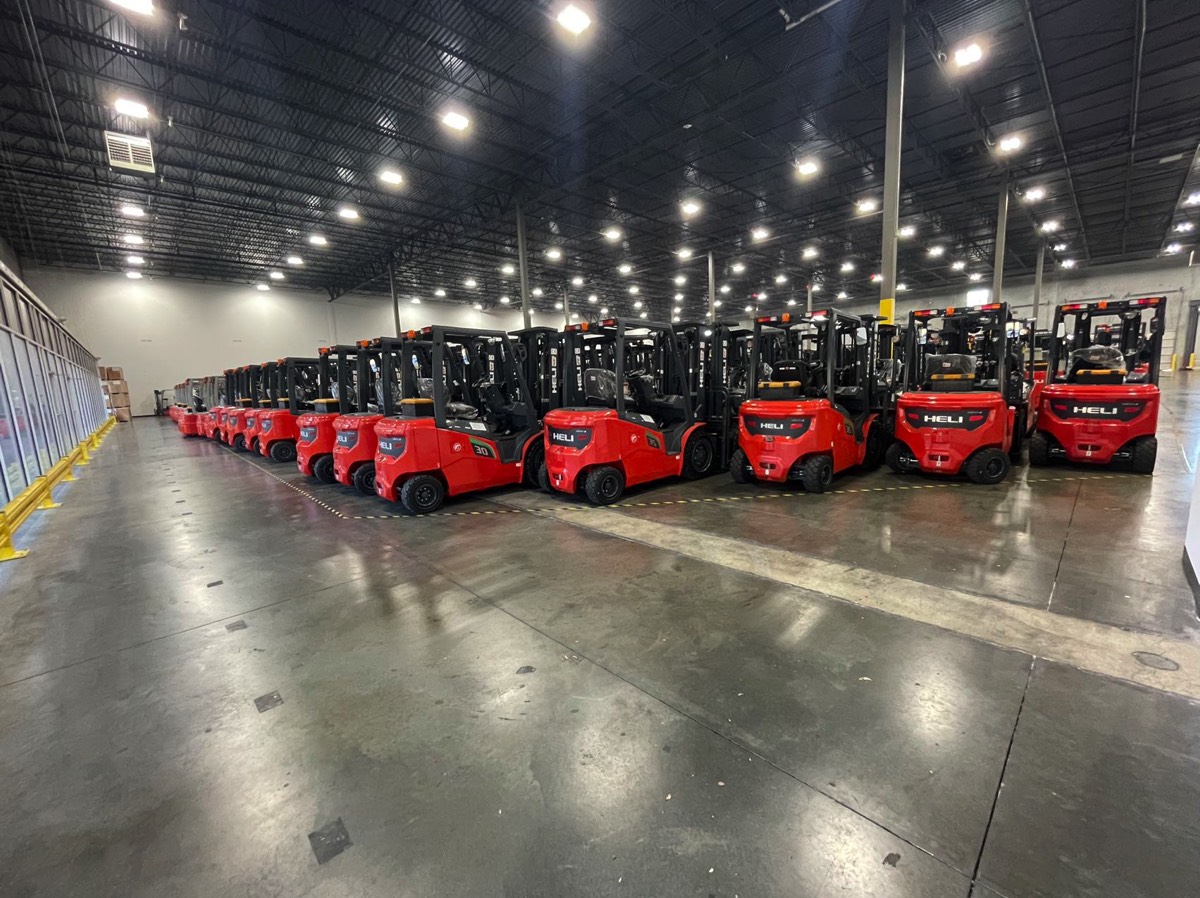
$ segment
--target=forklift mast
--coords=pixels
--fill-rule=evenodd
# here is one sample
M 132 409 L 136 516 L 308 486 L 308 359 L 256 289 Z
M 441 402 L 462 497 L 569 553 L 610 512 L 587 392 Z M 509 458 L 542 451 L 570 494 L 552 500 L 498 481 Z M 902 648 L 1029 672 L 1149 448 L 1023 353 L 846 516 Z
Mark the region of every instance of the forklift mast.
M 548 411 L 560 407 L 562 391 L 563 335 L 552 327 L 532 327 L 510 332 L 523 370 L 523 374 L 530 389 L 539 419 Z
M 876 378 L 878 340 L 876 317 L 851 315 L 834 308 L 801 313 L 782 313 L 755 318 L 752 338 L 751 369 L 766 376 L 762 358 L 765 350 L 773 355 L 775 364 L 785 360 L 796 360 L 808 363 L 811 374 L 811 389 L 833 403 L 852 398 L 865 409 L 880 409 L 886 400 Z M 748 387 L 747 399 L 757 398 L 760 385 L 759 377 L 753 377 Z
M 1009 403 L 1018 403 L 1024 399 L 1026 367 L 1021 357 L 1023 341 L 1013 342 L 1010 338 L 1011 311 L 1006 303 L 991 303 L 975 307 L 949 307 L 945 309 L 914 310 L 910 314 L 904 366 L 904 391 L 920 390 L 927 377 L 928 358 L 946 355 L 961 355 L 974 357 L 976 362 L 974 389 L 1001 392 Z M 942 324 L 940 331 L 929 326 L 939 319 Z

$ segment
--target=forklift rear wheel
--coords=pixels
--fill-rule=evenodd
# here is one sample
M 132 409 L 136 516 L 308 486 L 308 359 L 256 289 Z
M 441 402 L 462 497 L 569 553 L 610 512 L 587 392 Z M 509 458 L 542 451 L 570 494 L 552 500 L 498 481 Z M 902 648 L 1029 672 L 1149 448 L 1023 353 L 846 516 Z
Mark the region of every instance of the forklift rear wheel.
M 739 447 L 733 453 L 730 460 L 730 474 L 733 481 L 740 484 L 750 483 L 754 481 L 754 471 L 745 454 Z
M 800 468 L 800 478 L 802 485 L 806 492 L 815 493 L 824 493 L 832 482 L 833 472 L 833 465 L 831 459 L 824 455 L 815 455 L 804 461 Z
M 1150 436 L 1137 439 L 1134 443 L 1131 455 L 1131 470 L 1136 473 L 1143 474 L 1152 474 L 1155 467 L 1157 451 L 1157 441 L 1155 437 Z
M 1028 446 L 1030 464 L 1034 466 L 1046 466 L 1051 464 L 1050 451 L 1050 440 L 1046 433 L 1039 431 L 1035 431 L 1030 438 Z
M 901 474 L 910 472 L 918 467 L 918 463 L 916 457 L 905 443 L 898 440 L 890 445 L 885 454 L 885 461 L 888 467 L 895 473 Z
M 968 478 L 975 483 L 992 485 L 1000 483 L 1007 477 L 1010 469 L 1010 462 L 1007 453 L 997 447 L 988 447 L 979 450 L 970 457 L 964 467 L 965 472 Z
M 862 467 L 868 470 L 873 470 L 877 468 L 883 463 L 888 441 L 891 437 L 891 433 L 880 416 L 870 423 L 866 438 L 866 445 Z
M 1025 411 L 1017 412 L 1014 423 L 1014 430 L 1010 450 L 1008 454 L 1011 463 L 1015 465 L 1021 464 L 1022 460 L 1022 451 L 1026 437 L 1026 420 Z
M 696 433 L 689 440 L 684 450 L 684 461 L 683 472 L 684 476 L 690 479 L 697 479 L 709 475 L 713 467 L 715 455 L 712 441 L 704 434 Z
M 431 475 L 421 474 L 411 478 L 402 485 L 400 492 L 400 501 L 403 508 L 410 514 L 415 515 L 426 514 L 436 511 L 443 503 L 445 495 L 445 487 L 439 479 Z
M 371 496 L 375 495 L 375 481 L 376 477 L 375 466 L 373 462 L 366 462 L 354 471 L 352 478 L 354 486 L 361 494 Z
M 246 445 L 244 435 L 238 434 L 233 437 L 232 448 L 236 451 L 246 451 Z
M 272 444 L 269 449 L 269 453 L 272 460 L 276 462 L 283 463 L 294 462 L 296 459 L 296 446 L 291 441 L 283 440 Z
M 537 475 L 538 487 L 545 492 L 550 492 L 552 489 L 547 466 L 545 462 L 542 462 L 538 469 Z
M 523 478 L 526 485 L 533 487 L 541 486 L 541 470 L 544 466 L 545 449 L 540 433 L 526 452 L 523 473 Z
M 585 489 L 589 500 L 595 505 L 609 505 L 620 499 L 624 488 L 624 477 L 619 469 L 609 466 L 603 466 L 593 470 L 587 475 Z
M 258 454 L 258 442 L 257 437 L 251 437 L 249 441 L 246 443 L 246 447 L 253 453 Z
M 313 474 L 318 481 L 327 484 L 333 484 L 336 480 L 334 461 L 331 455 L 323 455 L 314 462 L 312 466 Z

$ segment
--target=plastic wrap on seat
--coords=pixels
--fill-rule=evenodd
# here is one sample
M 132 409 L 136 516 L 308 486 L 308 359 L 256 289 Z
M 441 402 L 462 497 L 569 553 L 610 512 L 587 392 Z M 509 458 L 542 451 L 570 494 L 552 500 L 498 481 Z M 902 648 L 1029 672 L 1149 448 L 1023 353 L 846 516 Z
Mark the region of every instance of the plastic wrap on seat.
M 928 355 L 925 360 L 925 377 L 931 389 L 938 391 L 966 391 L 974 388 L 977 366 L 977 358 L 971 355 L 961 354 Z
M 590 368 L 584 370 L 584 394 L 587 404 L 616 407 L 618 385 L 615 372 L 606 369 Z

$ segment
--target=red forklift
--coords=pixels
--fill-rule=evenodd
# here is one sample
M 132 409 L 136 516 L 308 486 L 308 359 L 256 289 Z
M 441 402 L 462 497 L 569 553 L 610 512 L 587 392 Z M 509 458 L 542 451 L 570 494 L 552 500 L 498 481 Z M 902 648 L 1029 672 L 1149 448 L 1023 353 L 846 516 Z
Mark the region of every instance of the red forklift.
M 223 432 L 223 440 L 236 451 L 247 451 L 246 431 L 248 424 L 248 418 L 257 407 L 255 388 L 259 374 L 259 365 L 246 365 L 237 368 L 235 378 L 235 393 L 232 405 L 226 416 L 227 425 Z
M 434 326 L 410 332 L 402 351 L 382 353 L 384 417 L 375 426 L 378 448 L 375 460 L 375 482 L 377 495 L 400 504 L 409 515 L 428 514 L 440 508 L 447 497 L 523 482 L 535 487 L 544 456 L 541 415 L 523 369 L 540 361 L 531 354 L 550 353 L 556 341 L 542 340 L 526 342 L 524 354 L 504 332 Z M 548 367 L 543 370 L 549 383 L 552 373 Z
M 671 324 L 640 321 L 632 323 L 610 318 L 593 325 L 587 322 L 568 326 L 564 334 L 564 407 L 548 412 L 545 418 L 545 473 L 541 485 L 565 493 L 583 492 L 594 505 L 609 505 L 621 498 L 625 488 L 674 476 L 697 478 L 711 474 L 719 465 L 720 447 L 729 437 L 698 413 L 698 398 L 690 392 L 679 339 Z
M 1159 380 L 1163 336 L 1166 319 L 1166 297 L 1159 296 L 1058 305 L 1049 337 L 1046 381 L 1037 404 L 1036 429 L 1029 442 L 1030 464 L 1047 465 L 1059 460 L 1087 464 L 1123 463 L 1136 473 L 1151 474 L 1155 467 L 1157 451 L 1156 428 L 1160 401 Z
M 208 437 L 219 442 L 224 442 L 223 434 L 226 424 L 226 420 L 232 399 L 235 377 L 235 369 L 225 369 L 222 375 L 217 378 L 217 396 L 216 403 L 210 410 L 211 423 L 206 428 Z
M 396 350 L 401 342 L 396 338 L 381 338 L 358 341 L 351 369 L 347 362 L 346 378 L 339 366 L 339 389 L 347 390 L 354 410 L 340 415 L 333 422 L 336 439 L 332 455 L 335 481 L 345 486 L 351 486 L 364 495 L 375 495 L 375 461 L 377 442 L 374 427 L 382 418 L 380 369 L 382 352 Z
M 288 463 L 296 461 L 299 435 L 298 419 L 304 413 L 312 409 L 321 389 L 318 359 L 288 357 L 276 361 L 273 371 L 274 387 L 272 394 L 276 406 L 259 413 L 259 429 L 257 445 L 260 454 L 277 462 Z
M 297 432 L 296 459 L 299 472 L 327 484 L 336 483 L 333 454 L 337 439 L 334 423 L 339 415 L 348 414 L 356 410 L 351 401 L 352 391 L 339 389 L 340 384 L 349 384 L 352 379 L 348 372 L 339 374 L 342 368 L 353 366 L 358 347 L 353 346 L 319 347 L 317 360 L 318 382 L 318 394 L 311 402 L 311 410 L 302 413 L 296 420 Z
M 825 492 L 835 475 L 853 467 L 877 468 L 892 438 L 889 395 L 878 387 L 876 356 L 878 342 L 876 318 L 855 316 L 833 309 L 802 314 L 784 313 L 755 319 L 751 370 L 763 371 L 758 350 L 764 343 L 764 333 L 781 332 L 788 357 L 775 359 L 767 379 L 752 381 L 749 397 L 739 406 L 738 445 L 729 466 L 734 482 L 797 482 L 808 492 Z
M 951 475 L 962 472 L 974 483 L 997 484 L 1007 478 L 1012 464 L 1021 462 L 1021 451 L 1031 426 L 1032 373 L 1025 357 L 1031 342 L 1022 335 L 1021 323 L 1014 320 L 1006 303 L 992 303 L 974 307 L 917 310 L 909 313 L 902 389 L 896 400 L 895 439 L 885 454 L 888 466 L 896 473 L 918 472 Z
M 257 366 L 256 376 L 252 383 L 252 391 L 253 401 L 245 419 L 246 423 L 244 434 L 246 448 L 253 453 L 259 453 L 259 440 L 263 415 L 267 411 L 275 407 L 278 397 L 278 387 L 276 375 L 277 362 L 272 360 Z

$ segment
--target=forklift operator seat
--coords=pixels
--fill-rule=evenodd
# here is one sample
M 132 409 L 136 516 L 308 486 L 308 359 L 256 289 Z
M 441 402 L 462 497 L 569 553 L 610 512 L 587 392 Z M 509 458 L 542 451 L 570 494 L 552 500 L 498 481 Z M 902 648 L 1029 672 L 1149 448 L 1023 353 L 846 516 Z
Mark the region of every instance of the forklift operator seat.
M 1071 363 L 1067 379 L 1067 383 L 1090 384 L 1123 384 L 1127 373 L 1126 360 L 1120 349 L 1115 346 L 1096 345 L 1071 352 Z
M 598 368 L 589 368 L 584 371 L 583 381 L 585 404 L 589 406 L 595 406 L 615 408 L 617 399 L 617 379 L 614 371 Z
M 527 416 L 519 412 L 517 404 L 506 400 L 504 393 L 494 381 L 487 380 L 476 383 L 475 387 L 487 412 L 487 417 L 491 418 L 496 429 L 503 433 L 513 433 L 524 429 L 528 424 Z
M 679 395 L 661 395 L 657 393 L 653 379 L 650 375 L 634 373 L 629 376 L 628 381 L 635 405 L 639 412 L 650 415 L 660 426 L 665 427 L 682 423 L 687 420 L 687 407 L 684 397 Z
M 927 355 L 925 362 L 926 388 L 932 391 L 941 392 L 967 392 L 974 388 L 976 375 L 977 361 L 974 356 L 962 354 Z
M 778 361 L 771 370 L 771 380 L 758 382 L 759 398 L 766 400 L 795 400 L 803 398 L 810 381 L 810 363 L 800 360 L 788 359 Z

